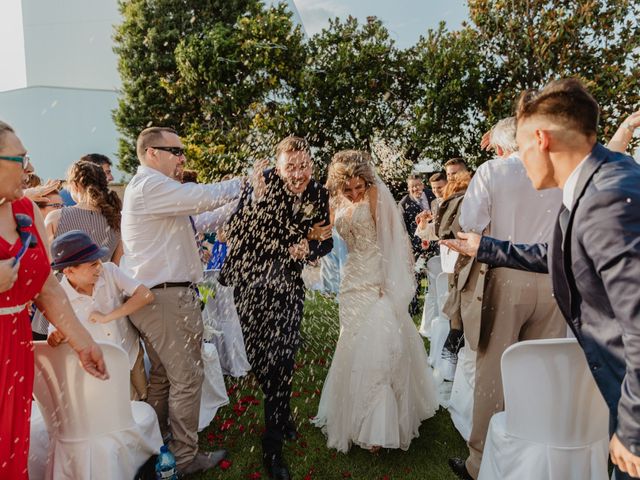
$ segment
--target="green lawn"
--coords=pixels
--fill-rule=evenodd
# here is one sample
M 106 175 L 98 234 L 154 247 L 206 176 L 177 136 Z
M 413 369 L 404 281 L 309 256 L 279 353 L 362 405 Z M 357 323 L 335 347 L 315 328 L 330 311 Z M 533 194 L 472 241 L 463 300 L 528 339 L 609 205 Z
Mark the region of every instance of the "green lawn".
M 321 479 L 326 480 L 350 478 L 359 480 L 402 479 L 438 480 L 455 479 L 448 469 L 447 460 L 450 456 L 466 456 L 466 445 L 454 428 L 446 411 L 441 408 L 436 416 L 422 423 L 419 438 L 415 438 L 407 452 L 397 450 L 383 451 L 377 456 L 354 446 L 347 455 L 327 449 L 324 435 L 307 420 L 315 415 L 323 382 L 328 371 L 338 335 L 338 320 L 337 305 L 331 300 L 313 293 L 306 301 L 302 332 L 304 343 L 297 357 L 297 369 L 294 379 L 292 404 L 301 438 L 285 447 L 285 457 L 295 480 Z M 211 450 L 222 447 L 228 449 L 231 465 L 225 470 L 219 469 L 200 475 L 193 475 L 192 479 L 268 479 L 266 473 L 262 470 L 260 440 L 263 422 L 262 395 L 251 376 L 240 380 L 226 378 L 231 405 L 222 408 L 208 429 L 199 434 L 202 450 Z

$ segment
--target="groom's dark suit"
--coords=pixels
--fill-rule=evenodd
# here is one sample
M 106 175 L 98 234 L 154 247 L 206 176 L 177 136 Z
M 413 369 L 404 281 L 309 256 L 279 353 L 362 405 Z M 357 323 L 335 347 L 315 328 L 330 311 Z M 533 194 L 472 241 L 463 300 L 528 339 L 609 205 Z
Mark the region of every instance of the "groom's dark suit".
M 584 351 L 591 371 L 610 411 L 610 433 L 616 433 L 623 445 L 635 455 L 640 455 L 640 295 L 638 291 L 640 284 L 640 167 L 631 157 L 610 151 L 597 143 L 581 169 L 574 195 L 573 205 L 570 211 L 563 207 L 560 212 L 552 244 L 516 245 L 486 237 L 482 237 L 477 260 L 496 266 L 551 273 L 554 293 L 560 309 Z M 616 471 L 617 480 L 632 478 L 622 472 Z
M 244 337 L 249 361 L 263 391 L 266 428 L 263 440 L 264 454 L 274 456 L 281 454 L 283 434 L 290 426 L 290 401 L 295 352 L 299 343 L 299 329 L 303 311 L 304 286 L 301 276 L 303 262 L 292 258 L 288 248 L 306 238 L 314 223 L 324 221 L 328 224 L 330 220 L 327 190 L 312 179 L 304 192 L 298 196 L 290 193 L 274 170 L 266 170 L 264 174 L 267 189 L 261 200 L 255 202 L 250 186 L 243 190 L 238 208 L 230 220 L 227 229 L 229 252 L 221 271 L 220 282 L 224 285 L 234 286 L 234 297 Z M 309 262 L 329 253 L 334 245 L 330 238 L 323 242 L 309 241 Z

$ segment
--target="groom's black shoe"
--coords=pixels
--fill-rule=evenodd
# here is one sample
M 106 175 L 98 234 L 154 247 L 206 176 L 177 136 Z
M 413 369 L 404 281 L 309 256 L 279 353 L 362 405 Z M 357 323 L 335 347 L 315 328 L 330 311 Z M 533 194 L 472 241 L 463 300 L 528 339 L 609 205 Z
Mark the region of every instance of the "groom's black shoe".
M 283 436 L 284 440 L 289 441 L 296 441 L 299 437 L 295 424 L 292 420 L 289 420 L 286 425 L 283 432 Z
M 264 467 L 267 472 L 269 478 L 276 480 L 291 480 L 291 477 L 288 468 L 283 459 L 281 455 L 263 455 L 263 461 Z
M 465 460 L 460 458 L 451 458 L 447 461 L 451 469 L 456 475 L 459 479 L 464 480 L 474 480 L 472 476 L 469 473 L 467 469 L 465 464 Z

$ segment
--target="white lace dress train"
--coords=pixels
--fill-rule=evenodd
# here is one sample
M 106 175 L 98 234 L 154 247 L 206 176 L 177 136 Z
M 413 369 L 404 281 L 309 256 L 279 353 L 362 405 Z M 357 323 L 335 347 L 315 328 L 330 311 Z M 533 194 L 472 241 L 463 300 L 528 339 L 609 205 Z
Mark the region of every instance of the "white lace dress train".
M 336 227 L 347 245 L 348 253 L 340 289 L 340 335 L 329 372 L 324 384 L 317 416 L 313 421 L 327 435 L 327 446 L 346 453 L 353 443 L 367 449 L 375 446 L 407 450 L 412 439 L 418 436 L 418 430 L 422 421 L 434 415 L 438 405 L 437 392 L 422 340 L 407 311 L 398 314 L 387 296 L 382 295 L 382 256 L 376 242 L 376 228 L 367 202 L 361 202 L 337 212 Z

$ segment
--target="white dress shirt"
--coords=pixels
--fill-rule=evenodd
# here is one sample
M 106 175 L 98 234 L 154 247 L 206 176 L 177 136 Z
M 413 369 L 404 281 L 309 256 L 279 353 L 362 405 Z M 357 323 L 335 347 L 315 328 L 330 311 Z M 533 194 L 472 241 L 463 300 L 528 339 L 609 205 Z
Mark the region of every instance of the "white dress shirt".
M 140 166 L 125 190 L 122 215 L 121 231 L 124 253 L 120 266 L 126 273 L 149 287 L 168 282 L 191 282 L 196 283 L 202 280 L 203 270 L 192 225 L 189 216 L 213 210 L 232 201 L 240 195 L 241 181 L 236 179 L 214 184 L 200 184 L 190 183 L 182 184 L 147 166 Z
M 233 213 L 237 208 L 239 201 L 238 199 L 227 204 L 212 211 L 202 213 L 193 217 L 196 232 L 204 234 L 209 233 L 214 233 L 227 222 Z
M 590 155 L 589 154 L 579 163 L 567 179 L 562 190 L 563 194 L 563 198 L 562 200 L 565 207 L 571 212 L 575 198 L 575 191 L 580 174 L 586 160 Z
M 505 159 L 495 159 L 484 163 L 477 170 L 468 187 L 461 206 L 459 222 L 463 231 L 467 232 L 472 231 L 480 234 L 484 233 L 498 239 L 511 241 L 515 243 L 533 243 L 550 241 L 557 216 L 562 200 L 562 193 L 558 188 L 537 191 L 533 187 L 521 160 L 515 154 Z
M 139 336 L 137 331 L 131 324 L 128 318 L 122 317 L 107 323 L 94 323 L 89 320 L 90 313 L 96 311 L 107 315 L 124 304 L 124 296 L 131 297 L 141 283 L 123 273 L 116 265 L 110 262 L 103 262 L 101 274 L 94 287 L 93 295 L 89 296 L 78 292 L 69 282 L 65 275 L 60 282 L 76 315 L 82 324 L 90 333 L 94 340 L 112 343 L 120 346 L 128 353 L 130 369 L 134 366 L 139 350 Z M 48 330 L 53 331 L 56 327 L 50 326 Z

